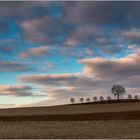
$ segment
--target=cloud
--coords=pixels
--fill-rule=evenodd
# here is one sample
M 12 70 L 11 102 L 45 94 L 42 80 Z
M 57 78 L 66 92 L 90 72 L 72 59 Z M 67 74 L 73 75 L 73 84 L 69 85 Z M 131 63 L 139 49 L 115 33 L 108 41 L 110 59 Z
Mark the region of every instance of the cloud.
M 1 61 L 0 64 L 0 72 L 11 72 L 24 71 L 32 70 L 32 68 L 20 62 L 15 62 L 5 61 Z
M 54 18 L 50 16 L 45 16 L 41 17 L 40 19 L 40 17 L 29 20 L 26 20 L 20 23 L 20 27 L 21 26 L 23 30 L 23 34 L 24 38 L 28 40 L 29 41 L 39 43 L 44 43 L 51 44 L 62 43 L 63 40 L 62 39 L 72 30 L 70 29 L 69 29 L 68 25 L 63 22 L 62 19 L 56 18 Z
M 106 82 L 110 83 L 110 85 L 113 83 L 117 84 L 121 84 L 127 87 L 133 88 L 134 87 L 140 88 L 139 87 L 140 78 L 139 74 L 140 70 L 139 63 L 140 59 L 139 58 L 140 52 L 135 53 L 127 56 L 123 58 L 115 59 L 111 59 L 99 58 L 99 57 L 91 59 L 86 59 L 80 60 L 77 62 L 82 63 L 85 65 L 83 72 L 86 74 L 84 75 L 92 76 L 95 78 L 100 79 L 101 82 L 104 82 L 98 84 L 103 85 L 105 84 L 103 83 Z M 106 81 L 102 81 L 103 79 Z
M 50 48 L 47 46 L 39 46 L 41 47 L 31 48 L 25 51 L 23 51 L 20 53 L 20 57 L 23 58 L 28 58 L 39 57 L 45 55 L 47 55 L 51 53 L 51 48 Z
M 108 80 L 105 80 L 93 77 L 94 76 L 88 76 L 84 74 L 80 73 L 75 73 L 77 74 L 42 74 L 26 75 L 20 76 L 19 79 L 20 81 L 30 83 L 48 86 L 51 87 L 55 86 L 59 88 L 59 87 L 63 89 L 64 88 L 65 90 L 68 86 L 69 87 L 72 89 L 72 87 L 83 88 L 83 86 L 88 87 L 88 86 L 93 88 L 93 86 L 97 86 L 99 82 L 103 81 L 103 82 Z M 94 84 L 98 83 L 97 84 L 97 85 Z M 82 85 L 81 87 L 79 86 Z
M 130 23 L 129 25 L 133 27 L 134 23 L 138 23 L 137 19 L 138 20 L 140 16 L 138 12 L 138 8 L 139 2 L 98 2 L 93 1 L 89 2 L 18 2 L 21 6 L 21 10 L 19 9 L 17 4 L 7 3 L 12 6 L 8 11 L 6 4 L 2 3 L 8 13 L 4 16 L 9 16 L 11 10 L 12 16 L 17 17 L 16 19 L 19 27 L 21 28 L 22 32 L 21 36 L 28 42 L 36 43 L 40 45 L 44 44 L 51 45 L 57 44 L 60 55 L 68 57 L 82 58 L 85 54 L 85 49 L 77 50 L 76 51 L 76 47 L 92 47 L 95 51 L 97 48 L 105 54 L 109 55 L 121 53 L 125 49 L 118 47 L 121 43 L 119 41 L 121 37 L 120 33 L 116 34 L 113 34 L 114 31 L 122 30 L 123 25 L 127 30 L 128 27 L 126 23 Z M 56 10 L 58 10 L 59 16 L 54 16 L 51 9 L 53 5 L 60 7 Z M 31 56 L 24 51 L 21 53 L 21 57 L 25 58 Z M 14 8 L 18 10 L 14 16 Z M 95 54 L 98 55 L 98 52 L 94 51 L 94 55 Z M 75 48 L 71 49 L 74 45 Z M 24 15 L 21 19 L 18 17 L 22 17 Z M 69 53 L 66 52 L 69 50 Z M 78 53 L 78 55 L 75 54 Z
M 62 91 L 62 94 L 69 94 L 70 96 L 70 92 L 73 95 L 77 94 L 80 95 L 80 93 L 85 94 L 85 95 L 91 93 L 91 90 L 96 91 L 96 90 L 102 88 L 99 86 L 103 85 L 101 86 L 110 84 L 110 80 L 104 79 L 98 79 L 93 77 L 89 77 L 85 75 L 76 73 L 77 74 L 47 74 L 29 75 L 24 75 L 20 77 L 19 78 L 20 81 L 34 84 L 38 85 L 42 85 L 45 88 L 46 94 L 51 96 L 51 97 L 55 95 L 56 96 L 60 94 Z M 52 94 L 54 95 L 51 95 Z
M 54 100 L 65 101 L 69 99 L 70 97 L 79 98 L 82 96 L 84 97 L 99 96 L 103 95 L 106 96 L 109 94 L 111 94 L 110 89 L 111 88 L 113 84 L 120 84 L 127 88 L 128 92 L 132 91 L 133 88 L 138 89 L 134 91 L 138 91 L 139 89 L 140 78 L 139 73 L 140 69 L 139 64 L 140 59 L 139 58 L 140 53 L 134 53 L 136 54 L 129 55 L 123 58 L 116 59 L 112 59 L 98 58 L 100 57 L 90 59 L 86 59 L 78 60 L 79 63 L 83 63 L 84 65 L 84 69 L 83 73 L 67 74 L 46 74 L 24 75 L 20 77 L 19 78 L 20 81 L 30 83 L 37 85 L 43 86 L 42 92 L 46 93 L 46 95 L 50 98 Z
M 115 59 L 111 59 L 99 58 L 87 59 L 79 60 L 78 62 L 85 64 L 84 73 L 88 75 L 92 75 L 96 77 L 100 77 L 105 78 L 103 77 L 110 78 L 118 78 L 123 77 L 135 76 L 139 75 L 140 67 L 139 68 L 139 63 L 140 59 L 139 58 L 140 52 L 137 52 L 139 53 L 129 55 L 123 58 Z
M 21 80 L 19 81 L 30 83 L 37 85 L 40 85 L 40 91 L 45 94 L 48 98 L 48 100 L 46 102 L 47 106 L 48 104 L 52 104 L 52 102 L 55 102 L 57 104 L 67 103 L 71 97 L 78 98 L 78 100 L 81 96 L 86 98 L 87 97 L 98 96 L 103 95 L 107 96 L 109 92 L 110 94 L 110 81 L 102 79 L 94 79 L 96 78 L 86 76 L 82 74 L 78 74 L 79 73 L 75 74 L 48 74 L 36 75 L 25 75 L 19 78 Z
M 65 2 L 63 3 L 65 12 L 66 19 L 68 22 L 85 23 L 89 22 L 90 23 L 92 22 L 100 24 L 98 23 L 105 23 L 113 19 L 116 19 L 113 17 L 114 13 L 113 15 L 114 11 L 113 13 L 109 12 L 111 9 L 116 10 L 117 4 L 115 8 L 115 5 L 117 3 L 108 2 L 110 3 L 106 2 Z M 116 13 L 116 17 L 118 17 L 117 14 L 119 13 Z M 100 18 L 103 17 L 105 18 Z
M 137 44 L 130 44 L 132 45 L 128 45 L 128 50 L 129 48 L 132 52 L 136 53 L 139 52 L 140 48 L 140 46 Z
M 50 85 L 58 84 L 62 82 L 62 83 L 67 81 L 68 82 L 75 80 L 76 76 L 77 75 L 71 74 L 40 74 L 36 75 L 27 75 L 21 76 L 19 79 L 23 82 L 35 83 L 33 84 L 47 85 L 45 86 L 49 85 L 52 86 Z
M 130 51 L 125 49 L 127 48 L 123 45 L 115 44 L 113 45 L 101 46 L 101 50 L 105 55 L 106 53 L 109 57 L 110 54 L 110 56 L 114 55 L 114 56 L 119 54 L 122 53 L 124 54 L 129 52 Z
M 93 42 L 95 43 L 97 39 L 98 43 L 98 44 L 102 42 L 100 41 L 102 38 L 106 38 L 103 36 L 105 36 L 105 32 L 100 26 L 100 28 L 97 26 L 91 25 L 93 26 L 87 25 L 82 25 L 80 26 L 79 26 L 72 31 L 69 35 L 65 42 L 65 45 L 74 46 L 81 44 L 92 44 Z M 104 42 L 105 44 L 105 41 Z
M 12 52 L 15 48 L 15 47 L 17 44 L 17 43 L 14 39 L 6 38 L 8 39 L 4 39 L 0 41 L 0 52 L 8 53 Z
M 138 28 L 129 28 L 131 29 L 120 30 L 115 32 L 114 34 L 115 34 L 121 38 L 125 41 L 135 44 L 133 43 L 140 43 L 139 39 L 140 37 L 140 29 Z
M 64 12 L 65 20 L 69 22 L 76 23 L 86 23 L 102 25 L 112 24 L 117 25 L 123 25 L 127 23 L 129 21 L 133 21 L 136 24 L 138 24 L 140 15 L 138 11 L 140 4 L 140 2 L 127 2 L 111 1 L 106 2 L 99 1 L 81 2 L 77 1 L 79 2 L 62 2 L 62 4 L 64 7 Z M 131 22 L 130 22 L 130 24 L 134 24 Z M 127 25 L 129 26 L 128 23 Z
M 124 23 L 122 24 L 128 23 L 125 21 L 135 21 L 133 22 L 139 21 L 140 13 L 139 15 L 139 10 L 140 2 L 136 1 L 132 2 L 133 1 L 126 1 L 121 2 L 117 1 L 113 2 L 111 1 L 105 2 L 97 1 L 83 2 L 85 1 L 80 2 L 80 1 L 75 2 L 69 1 L 62 2 L 34 1 L 21 1 L 15 2 L 1 1 L 0 4 L 0 16 L 3 17 L 7 17 L 18 18 L 21 20 L 34 18 L 39 17 L 46 15 L 51 15 L 52 13 L 51 8 L 49 8 L 49 6 L 56 5 L 60 6 L 63 10 L 62 16 L 67 22 L 82 23 L 94 23 L 99 24 L 120 23 Z M 36 11 L 40 11 L 36 13 Z
M 4 18 L 7 17 L 11 17 L 15 19 L 22 20 L 27 18 L 31 18 L 34 17 L 35 11 L 39 9 L 37 8 L 42 8 L 42 12 L 43 11 L 47 13 L 49 13 L 49 12 L 45 7 L 44 5 L 47 5 L 48 2 L 39 1 L 41 2 L 33 1 L 30 2 L 24 1 L 25 2 L 21 1 L 14 2 L 8 1 L 0 1 L 0 17 Z M 40 16 L 40 14 L 38 13 L 39 15 L 37 16 Z
M 12 85 L 0 85 L 0 95 L 4 95 L 19 96 L 32 96 L 32 91 L 31 93 L 32 88 L 30 86 L 20 85 L 10 86 Z
M 63 7 L 61 8 L 64 8 L 64 13 L 58 18 L 53 17 L 50 15 L 44 15 L 39 17 L 39 16 L 29 19 L 23 21 L 19 23 L 20 27 L 22 27 L 23 31 L 23 35 L 26 40 L 35 43 L 45 43 L 53 45 L 54 44 L 60 44 L 60 47 L 58 47 L 58 51 L 60 48 L 60 54 L 63 55 L 67 56 L 65 49 L 66 48 L 73 46 L 83 45 L 84 46 L 93 46 L 93 48 L 96 46 L 106 45 L 113 44 L 111 40 L 111 35 L 109 36 L 106 32 L 101 26 L 97 26 L 95 23 L 91 24 L 88 21 L 86 24 L 82 24 L 76 23 L 72 20 L 74 22 L 70 22 L 67 20 L 67 16 L 71 21 L 71 17 L 69 14 L 70 11 L 74 17 L 75 12 L 73 12 L 77 9 L 78 10 L 83 10 L 77 12 L 82 15 L 80 17 L 85 14 L 87 18 L 87 14 L 89 9 L 90 4 L 92 5 L 90 9 L 90 10 L 95 8 L 95 11 L 100 8 L 96 8 L 96 6 L 101 7 L 104 5 L 108 8 L 107 4 L 103 2 L 104 3 L 92 2 L 58 2 L 54 3 Z M 75 52 L 79 52 L 77 50 L 69 48 L 69 56 L 77 56 L 73 53 Z M 69 11 L 65 9 L 70 9 L 68 8 L 75 9 Z M 82 18 L 81 21 L 85 21 Z M 77 15 L 76 19 L 79 18 Z M 94 17 L 91 18 L 94 20 Z M 53 1 L 52 4 L 54 4 Z

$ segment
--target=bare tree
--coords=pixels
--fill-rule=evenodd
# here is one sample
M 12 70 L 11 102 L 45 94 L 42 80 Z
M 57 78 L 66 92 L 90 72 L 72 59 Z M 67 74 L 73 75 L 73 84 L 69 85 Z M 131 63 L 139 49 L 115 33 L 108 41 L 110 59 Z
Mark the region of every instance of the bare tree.
M 135 94 L 134 99 L 138 100 L 138 95 L 136 95 Z
M 100 96 L 99 100 L 102 101 L 104 100 L 104 97 L 102 96 Z
M 98 101 L 97 100 L 97 97 L 95 95 L 93 98 L 94 102 Z
M 107 96 L 107 100 L 111 100 L 111 97 L 109 96 Z
M 84 102 L 84 98 L 82 96 L 80 99 L 81 104 L 82 103 Z
M 86 101 L 89 102 L 90 102 L 90 98 L 86 98 Z
M 128 96 L 128 99 L 132 99 L 132 95 L 130 93 Z
M 73 105 L 75 103 L 75 99 L 73 98 L 71 98 L 70 101 Z
M 113 85 L 111 91 L 114 96 L 117 96 L 118 101 L 120 99 L 120 95 L 123 95 L 125 92 L 125 88 L 123 86 L 119 85 Z

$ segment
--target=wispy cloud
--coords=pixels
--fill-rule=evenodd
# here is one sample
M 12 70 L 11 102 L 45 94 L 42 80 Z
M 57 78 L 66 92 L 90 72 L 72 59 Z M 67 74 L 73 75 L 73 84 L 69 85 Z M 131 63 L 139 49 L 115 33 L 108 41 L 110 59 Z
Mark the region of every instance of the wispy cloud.
M 32 96 L 31 88 L 32 89 L 30 86 L 20 85 L 14 85 L 16 86 L 8 85 L 0 85 L 0 95 L 4 95 L 17 96 Z
M 21 58 L 28 58 L 39 57 L 45 55 L 51 55 L 51 48 L 47 46 L 39 46 L 41 47 L 31 48 L 29 50 L 21 52 L 20 55 Z
M 0 71 L 3 72 L 12 72 L 23 71 L 27 71 L 32 70 L 32 68 L 23 63 L 19 62 L 15 62 L 5 61 L 0 61 Z

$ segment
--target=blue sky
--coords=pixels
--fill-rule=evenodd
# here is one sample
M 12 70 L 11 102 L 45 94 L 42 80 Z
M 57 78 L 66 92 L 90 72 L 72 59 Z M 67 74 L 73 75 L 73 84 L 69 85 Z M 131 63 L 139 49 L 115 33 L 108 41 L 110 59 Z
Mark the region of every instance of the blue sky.
M 78 100 L 81 96 L 85 98 L 104 95 L 105 97 L 109 95 L 111 86 L 115 84 L 121 84 L 126 87 L 127 93 L 139 94 L 139 71 L 140 69 L 139 64 L 140 24 L 140 14 L 139 10 L 140 2 L 120 2 L 116 1 L 112 2 L 100 2 L 92 1 L 88 2 L 84 1 L 66 2 L 52 2 L 42 1 L 30 2 L 26 1 L 4 2 L 0 1 L 0 6 L 0 100 L 2 107 L 12 104 L 10 107 L 30 104 L 31 106 L 38 105 L 51 105 L 67 103 L 72 96 Z

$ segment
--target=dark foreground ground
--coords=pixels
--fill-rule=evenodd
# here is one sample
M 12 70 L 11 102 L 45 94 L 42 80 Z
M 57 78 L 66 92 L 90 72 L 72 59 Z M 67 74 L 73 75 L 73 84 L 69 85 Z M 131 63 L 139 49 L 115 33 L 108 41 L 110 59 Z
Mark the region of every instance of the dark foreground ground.
M 140 139 L 140 111 L 132 111 L 130 112 L 122 112 L 102 113 L 80 114 L 69 114 L 53 115 L 49 115 L 21 116 L 6 116 L 0 117 L 0 138 L 3 139 L 7 138 L 8 139 L 30 139 L 28 138 L 35 139 L 65 139 L 63 138 L 72 139 L 104 139 L 102 138 L 111 139 Z
M 0 110 L 0 138 L 3 139 L 61 139 L 65 138 L 70 139 L 101 139 L 140 139 L 140 102 L 132 102 L 124 103 L 120 102 L 122 103 L 118 103 L 96 104 L 68 105 L 49 107 L 22 108 L 8 109 L 4 109 Z
M 75 139 L 95 139 L 93 138 L 100 139 L 104 139 L 102 138 L 111 139 L 125 139 L 125 138 L 129 139 L 133 139 L 140 138 L 140 120 L 122 120 L 113 120 L 111 121 L 66 121 L 68 122 L 62 121 L 64 122 L 56 121 L 51 122 L 49 121 L 0 121 L 0 138 L 5 139 L 30 139 L 37 139 L 35 138 L 42 139 L 61 139 L 65 138 L 70 139 L 74 138 Z
M 59 114 L 53 115 L 27 115 L 19 116 L 21 115 L 15 116 L 0 116 L 0 121 L 93 121 L 98 120 L 98 121 L 102 120 L 106 121 L 111 120 L 140 120 L 140 111 L 128 111 L 126 112 L 114 112 L 100 113 L 96 113 L 80 114 L 61 114 L 57 115 Z

